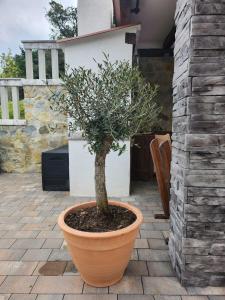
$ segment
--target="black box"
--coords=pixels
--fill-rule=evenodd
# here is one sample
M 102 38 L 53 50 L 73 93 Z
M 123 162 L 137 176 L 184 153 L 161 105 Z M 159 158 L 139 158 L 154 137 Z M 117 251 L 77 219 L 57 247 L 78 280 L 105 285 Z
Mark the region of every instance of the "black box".
M 42 155 L 42 184 L 43 190 L 48 191 L 69 191 L 69 160 L 68 145 L 66 145 L 52 150 L 43 152 Z

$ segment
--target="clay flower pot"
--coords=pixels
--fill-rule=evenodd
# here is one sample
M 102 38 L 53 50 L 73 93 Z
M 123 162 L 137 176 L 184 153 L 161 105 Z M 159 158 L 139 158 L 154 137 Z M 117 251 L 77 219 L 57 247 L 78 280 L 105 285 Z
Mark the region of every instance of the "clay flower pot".
M 77 210 L 97 205 L 95 201 L 73 206 L 61 213 L 58 219 L 58 224 L 62 230 L 70 252 L 73 261 L 85 282 L 94 287 L 104 287 L 112 285 L 119 281 L 122 277 L 130 259 L 138 231 L 143 219 L 142 213 L 136 208 L 128 204 L 115 201 L 109 201 L 109 204 L 124 207 L 133 212 L 137 217 L 135 222 L 128 227 L 115 231 L 99 233 L 84 232 L 82 231 L 76 230 L 66 225 L 64 221 L 66 216 L 70 213 Z

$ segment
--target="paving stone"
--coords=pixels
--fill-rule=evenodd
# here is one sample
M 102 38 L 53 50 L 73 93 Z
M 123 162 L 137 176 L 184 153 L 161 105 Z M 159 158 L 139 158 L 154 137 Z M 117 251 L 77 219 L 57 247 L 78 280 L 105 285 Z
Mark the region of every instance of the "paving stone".
M 69 255 L 68 250 L 60 249 L 56 249 L 52 250 L 51 254 L 48 259 L 48 261 L 58 261 L 60 260 L 65 261 L 69 261 L 71 260 L 71 256 Z
M 153 296 L 147 295 L 118 295 L 118 300 L 154 300 Z
M 8 260 L 9 262 L 10 260 L 12 261 L 16 261 L 20 260 L 23 255 L 24 255 L 25 251 L 26 250 L 19 249 L 21 250 L 15 249 L 0 249 L 0 262 L 1 260 L 6 261 Z
M 82 293 L 83 286 L 83 282 L 79 276 L 39 276 L 39 277 L 35 284 L 33 290 L 32 288 L 32 293 L 43 294 L 75 294 Z
M 6 239 L 2 238 L 1 240 L 0 238 L 0 249 L 7 249 L 11 247 L 12 245 L 16 240 L 14 239 Z
M 147 262 L 148 269 L 149 273 L 150 276 L 157 277 L 174 277 L 175 275 L 172 266 L 170 262 Z
M 37 238 L 57 238 L 57 239 L 59 238 L 63 238 L 63 235 L 61 231 L 52 231 L 54 230 L 50 231 L 46 230 L 47 231 L 42 231 L 38 234 Z
M 30 293 L 31 290 L 37 278 L 37 276 L 8 276 L 4 281 L 0 287 L 0 293 L 16 293 L 23 294 Z
M 181 296 L 164 296 L 154 295 L 154 299 L 157 300 L 181 300 Z
M 164 250 L 160 250 L 144 249 L 138 249 L 138 253 L 139 257 L 140 260 L 151 261 L 170 261 L 169 255 L 168 251 Z
M 38 295 L 36 299 L 37 300 L 61 300 L 63 299 L 63 295 L 55 294 L 56 295 L 52 294 L 53 295 L 47 294 L 49 295 Z
M 225 300 L 225 296 L 208 296 L 209 300 Z
M 50 249 L 28 249 L 25 253 L 21 260 L 24 261 L 46 261 L 50 255 L 50 254 L 52 250 Z
M 22 231 L 6 231 L 5 236 L 4 234 L 4 238 L 35 238 L 38 234 L 40 232 L 36 231 L 24 231 L 20 230 Z
M 17 239 L 15 243 L 13 244 L 11 248 L 24 249 L 36 249 L 34 248 L 38 249 L 41 248 L 45 240 L 46 239 Z
M 187 293 L 186 289 L 183 287 L 181 285 L 175 277 L 143 277 L 142 281 L 143 279 L 144 294 L 157 295 L 175 295 L 173 294 L 180 295 L 186 295 Z
M 141 239 L 142 238 L 147 238 L 158 239 L 162 239 L 163 237 L 162 233 L 159 231 L 144 230 L 140 230 Z
M 32 275 L 33 272 L 37 266 L 37 262 L 30 262 L 12 261 L 0 261 L 0 275 Z
M 145 261 L 130 261 L 126 270 L 125 273 L 128 276 L 148 276 L 148 272 L 147 265 Z
M 41 295 L 39 294 L 36 299 L 37 300 L 62 300 L 63 298 L 63 294 L 59 295 L 61 294 L 54 294 L 50 295 L 52 294 Z
M 134 248 L 141 248 L 139 249 L 144 248 L 149 248 L 148 242 L 147 239 L 136 239 Z
M 51 224 L 37 223 L 33 223 L 35 224 L 24 224 L 22 228 L 20 229 L 23 230 L 33 230 L 31 231 L 35 230 L 33 231 L 37 230 L 35 231 L 39 230 L 37 231 L 46 230 L 53 230 L 54 226 Z
M 218 296 L 223 295 L 224 297 L 225 293 L 225 287 L 187 287 L 188 294 L 193 295 L 216 295 Z
M 56 262 L 58 261 L 54 262 L 42 262 L 38 263 L 38 264 L 33 274 L 34 275 L 51 276 L 56 276 L 63 275 L 64 272 L 67 264 L 67 262 L 60 261 Z
M 131 260 L 138 260 L 138 254 L 137 249 L 133 249 L 131 257 Z
M 57 248 L 61 248 L 61 247 L 63 243 L 63 239 L 46 239 L 42 247 L 42 248 L 46 248 L 48 249 L 53 248 L 51 249 Z
M 108 287 L 103 288 L 99 288 L 93 287 L 85 283 L 84 284 L 83 293 L 86 294 L 108 294 L 109 292 L 109 291 Z
M 182 296 L 182 300 L 208 300 L 210 299 L 206 296 Z
M 120 294 L 143 294 L 143 290 L 142 286 L 141 277 L 131 276 L 124 276 L 120 282 L 110 287 L 109 288 L 109 293 Z
M 164 239 L 148 239 L 149 244 L 149 248 L 155 250 L 166 250 L 168 249 L 168 245 L 166 243 Z
M 65 295 L 63 299 L 64 300 L 117 300 L 117 295 L 101 295 L 95 294 L 97 295 Z
M 0 300 L 8 300 L 10 298 L 11 294 L 0 294 Z
M 11 294 L 10 300 L 35 300 L 37 296 L 36 294 L 13 294 L 12 296 Z

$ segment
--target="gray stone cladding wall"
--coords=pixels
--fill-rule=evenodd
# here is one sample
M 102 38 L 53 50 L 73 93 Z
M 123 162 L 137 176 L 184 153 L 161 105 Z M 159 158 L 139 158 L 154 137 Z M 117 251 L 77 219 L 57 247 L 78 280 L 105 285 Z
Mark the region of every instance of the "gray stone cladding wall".
M 178 276 L 184 285 L 205 286 L 225 286 L 225 0 L 178 0 L 175 18 L 177 27 L 175 47 L 175 70 L 173 82 L 174 91 L 173 100 L 173 139 L 171 179 L 171 235 L 169 245 L 171 260 Z

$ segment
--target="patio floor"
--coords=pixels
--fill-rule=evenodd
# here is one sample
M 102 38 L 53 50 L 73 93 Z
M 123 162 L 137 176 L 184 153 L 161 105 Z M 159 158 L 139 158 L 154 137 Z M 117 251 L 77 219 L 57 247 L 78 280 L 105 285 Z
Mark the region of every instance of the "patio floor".
M 41 180 L 40 175 L 34 174 L 21 175 L 17 174 L 0 174 L 0 299 L 39 300 L 62 300 L 151 300 L 225 300 L 225 287 L 189 288 L 183 288 L 176 279 L 170 264 L 167 246 L 165 240 L 169 226 L 167 221 L 154 219 L 153 214 L 160 212 L 160 202 L 156 186 L 144 183 L 137 185 L 133 196 L 123 201 L 129 201 L 142 209 L 145 219 L 135 246 L 134 252 L 123 280 L 119 283 L 109 288 L 94 288 L 84 284 L 72 263 L 63 243 L 63 238 L 56 223 L 58 214 L 67 207 L 83 199 L 76 199 L 63 192 L 43 192 L 41 188 Z

